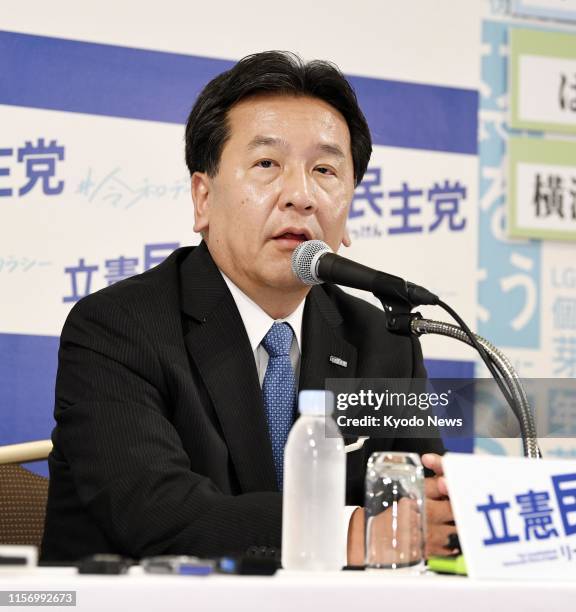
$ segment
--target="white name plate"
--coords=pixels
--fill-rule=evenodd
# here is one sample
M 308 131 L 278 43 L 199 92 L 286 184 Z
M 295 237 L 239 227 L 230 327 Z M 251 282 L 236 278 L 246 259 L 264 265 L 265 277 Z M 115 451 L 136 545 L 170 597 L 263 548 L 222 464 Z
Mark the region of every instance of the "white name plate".
M 576 461 L 545 460 L 458 454 L 449 453 L 444 458 L 444 467 L 460 540 L 469 575 L 473 578 L 496 579 L 527 579 L 574 580 L 576 576 Z

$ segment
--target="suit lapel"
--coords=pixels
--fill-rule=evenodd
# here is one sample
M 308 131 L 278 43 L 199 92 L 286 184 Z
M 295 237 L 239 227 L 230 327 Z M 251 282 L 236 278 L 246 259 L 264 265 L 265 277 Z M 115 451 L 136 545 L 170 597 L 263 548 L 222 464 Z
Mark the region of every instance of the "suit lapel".
M 311 291 L 308 297 L 304 313 L 302 336 L 303 344 L 299 389 L 326 389 L 326 378 L 357 378 L 357 348 L 344 339 L 341 332 L 343 320 L 333 302 L 322 287 L 316 286 Z M 347 455 L 347 479 L 354 483 L 358 473 L 363 479 L 364 467 L 364 454 L 360 452 L 353 452 Z M 344 436 L 344 444 L 348 445 L 357 441 L 359 436 Z M 342 367 L 344 361 L 347 367 Z
M 326 378 L 352 378 L 356 377 L 357 353 L 356 348 L 342 337 L 340 330 L 342 322 L 342 317 L 322 287 L 314 287 L 308 296 L 304 312 L 302 336 L 303 341 L 299 389 L 326 389 Z
M 275 470 L 260 386 L 253 354 L 245 328 L 235 303 L 205 244 L 201 243 L 184 261 L 181 268 L 181 301 L 183 311 L 193 319 L 185 335 L 185 344 L 204 381 L 220 422 L 241 487 L 244 492 L 268 490 L 277 490 Z

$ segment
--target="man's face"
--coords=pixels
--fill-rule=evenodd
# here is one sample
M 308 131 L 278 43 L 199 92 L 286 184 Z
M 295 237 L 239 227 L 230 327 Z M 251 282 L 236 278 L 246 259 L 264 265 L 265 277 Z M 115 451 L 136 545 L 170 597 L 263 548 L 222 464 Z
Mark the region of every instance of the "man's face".
M 230 136 L 223 149 L 217 175 L 211 178 L 199 172 L 193 177 L 193 193 L 195 204 L 195 231 L 203 230 L 210 251 L 218 266 L 240 287 L 289 289 L 302 286 L 292 274 L 290 264 L 292 252 L 301 241 L 312 239 L 324 240 L 335 252 L 342 242 L 349 206 L 354 192 L 354 179 L 349 130 L 343 116 L 330 105 L 316 98 L 272 95 L 261 95 L 241 101 L 228 112 Z

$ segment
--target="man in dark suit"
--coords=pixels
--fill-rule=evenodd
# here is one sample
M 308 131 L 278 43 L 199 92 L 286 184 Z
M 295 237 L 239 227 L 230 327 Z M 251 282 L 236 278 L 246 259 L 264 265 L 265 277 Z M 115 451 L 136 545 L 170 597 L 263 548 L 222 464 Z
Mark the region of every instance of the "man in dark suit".
M 415 339 L 390 335 L 380 310 L 331 286 L 306 287 L 290 273 L 290 254 L 302 240 L 322 239 L 334 249 L 348 242 L 345 225 L 353 192 L 367 166 L 371 150 L 369 131 L 351 88 L 336 67 L 319 61 L 306 65 L 290 54 L 271 52 L 250 56 L 210 83 L 200 95 L 190 115 L 186 131 L 186 159 L 191 174 L 196 230 L 204 237 L 200 246 L 179 249 L 156 268 L 93 294 L 76 304 L 62 332 L 56 393 L 54 448 L 49 460 L 51 476 L 43 551 L 45 560 L 71 560 L 98 552 L 115 552 L 136 558 L 167 553 L 207 556 L 242 553 L 251 548 L 279 549 L 281 536 L 281 467 L 277 451 L 278 439 L 262 389 L 270 382 L 266 338 L 278 326 L 289 333 L 289 365 L 300 389 L 324 389 L 326 378 L 425 377 L 420 346 Z M 347 503 L 357 507 L 363 504 L 363 479 L 368 455 L 377 448 L 441 453 L 440 440 L 374 439 L 347 458 Z M 441 550 L 454 526 L 442 478 L 428 481 L 430 531 L 429 552 Z M 348 556 L 353 562 L 362 559 L 363 517 L 360 509 L 353 514 L 348 531 Z M 437 457 L 430 457 L 428 466 L 442 472 Z M 296 418 L 293 405 L 287 417 Z

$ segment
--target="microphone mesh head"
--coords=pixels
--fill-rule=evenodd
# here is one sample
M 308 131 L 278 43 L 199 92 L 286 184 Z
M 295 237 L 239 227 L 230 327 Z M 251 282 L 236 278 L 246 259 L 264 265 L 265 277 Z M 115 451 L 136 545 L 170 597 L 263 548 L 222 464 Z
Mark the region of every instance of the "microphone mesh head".
M 319 257 L 326 252 L 332 252 L 330 248 L 325 242 L 318 240 L 311 240 L 301 243 L 294 251 L 292 257 L 292 270 L 295 276 L 304 283 L 308 285 L 312 285 L 321 284 L 323 281 L 318 278 L 316 274 L 316 267 Z

